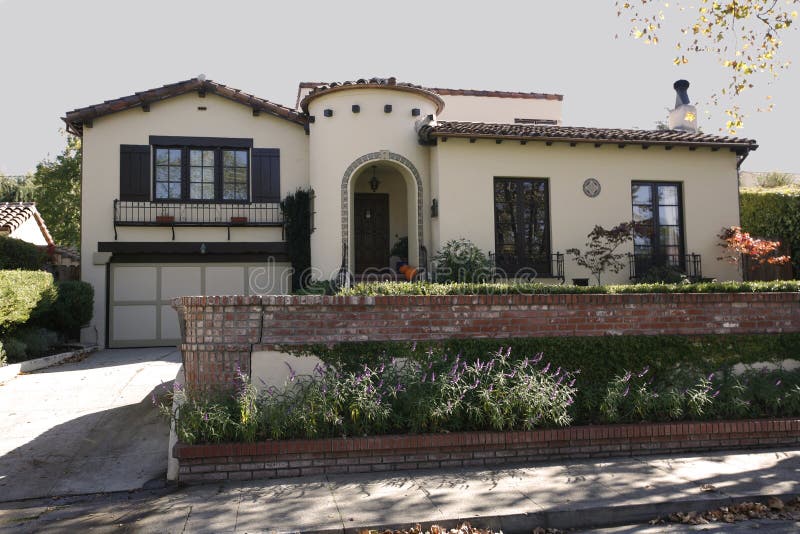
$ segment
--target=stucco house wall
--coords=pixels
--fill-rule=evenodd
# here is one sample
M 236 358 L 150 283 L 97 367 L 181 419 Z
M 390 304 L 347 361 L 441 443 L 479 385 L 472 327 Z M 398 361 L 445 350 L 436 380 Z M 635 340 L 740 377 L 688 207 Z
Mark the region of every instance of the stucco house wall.
M 439 201 L 438 243 L 462 237 L 468 238 L 485 251 L 495 251 L 493 189 L 493 177 L 547 178 L 549 183 L 551 248 L 553 253 L 574 247 L 584 249 L 587 235 L 596 224 L 607 228 L 632 219 L 631 181 L 681 182 L 683 189 L 685 241 L 686 252 L 702 254 L 703 275 L 724 280 L 738 280 L 741 276 L 736 267 L 716 259 L 720 254 L 717 235 L 722 226 L 739 225 L 736 155 L 728 151 L 711 152 L 708 148 L 691 151 L 687 148 L 675 148 L 669 151 L 659 146 L 644 150 L 637 146 L 606 145 L 555 143 L 550 147 L 541 142 L 522 144 L 510 140 L 497 144 L 494 140 L 480 139 L 473 143 L 466 139 L 449 138 L 445 143 L 440 141 L 432 156 L 436 161 L 438 187 L 431 192 Z M 588 178 L 596 178 L 603 188 L 597 197 L 591 198 L 583 193 L 582 184 Z M 567 257 L 565 266 L 568 278 L 592 276 Z M 603 282 L 628 283 L 628 273 L 626 269 L 615 275 L 605 275 Z M 625 252 L 634 252 L 631 243 Z
M 254 115 L 251 108 L 210 93 L 202 97 L 193 92 L 151 104 L 149 113 L 136 108 L 96 118 L 92 122 L 92 127 L 83 127 L 82 211 L 81 216 L 83 261 L 81 267 L 81 279 L 94 285 L 95 296 L 93 325 L 85 335 L 102 344 L 105 337 L 107 255 L 97 255 L 98 243 L 115 241 L 113 201 L 120 197 L 120 144 L 148 145 L 150 135 L 206 137 L 252 138 L 254 147 L 280 149 L 281 184 L 281 198 L 298 188 L 307 187 L 309 182 L 308 138 L 302 126 L 267 114 Z M 172 230 L 167 227 L 117 227 L 117 242 L 172 242 Z M 228 242 L 227 228 L 199 226 L 176 228 L 174 242 Z M 273 242 L 282 240 L 281 228 L 277 227 L 231 228 L 230 242 Z M 203 261 L 198 251 L 198 261 Z

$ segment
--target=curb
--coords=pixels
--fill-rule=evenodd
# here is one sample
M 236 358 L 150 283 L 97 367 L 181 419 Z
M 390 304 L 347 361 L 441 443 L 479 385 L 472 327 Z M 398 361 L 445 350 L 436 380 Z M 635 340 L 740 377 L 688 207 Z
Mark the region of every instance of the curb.
M 535 528 L 553 528 L 561 530 L 594 529 L 618 526 L 646 524 L 648 521 L 674 513 L 695 511 L 704 512 L 744 502 L 763 502 L 772 497 L 786 500 L 796 497 L 796 493 L 770 494 L 732 497 L 721 494 L 717 497 L 699 498 L 690 498 L 638 504 L 581 508 L 579 502 L 568 508 L 493 516 L 477 516 L 421 522 L 423 526 L 437 524 L 446 532 L 452 528 L 457 528 L 466 521 L 474 527 L 488 529 L 505 534 L 529 534 Z M 301 534 L 360 534 L 367 532 L 401 531 L 408 529 L 414 521 L 402 523 L 361 526 L 349 526 L 345 525 L 343 529 L 301 530 Z
M 97 351 L 99 347 L 95 345 L 76 350 L 21 362 L 7 365 L 0 368 L 0 385 L 13 379 L 21 373 L 26 373 L 42 369 L 56 365 L 70 358 Z

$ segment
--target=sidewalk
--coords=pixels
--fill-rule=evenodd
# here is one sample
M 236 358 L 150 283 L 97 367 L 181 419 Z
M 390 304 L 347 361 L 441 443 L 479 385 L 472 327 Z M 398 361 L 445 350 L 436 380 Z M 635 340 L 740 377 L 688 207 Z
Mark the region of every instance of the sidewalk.
M 582 528 L 639 523 L 673 512 L 710 509 L 740 501 L 773 496 L 788 497 L 800 494 L 800 449 L 668 457 L 646 457 L 577 462 L 567 464 L 519 466 L 499 469 L 467 469 L 360 475 L 344 475 L 225 484 L 0 503 L 0 531 L 29 532 L 68 531 L 191 532 L 355 532 L 368 527 L 408 527 L 420 521 L 424 527 L 434 523 L 449 527 L 460 519 L 507 533 L 529 533 L 533 527 Z

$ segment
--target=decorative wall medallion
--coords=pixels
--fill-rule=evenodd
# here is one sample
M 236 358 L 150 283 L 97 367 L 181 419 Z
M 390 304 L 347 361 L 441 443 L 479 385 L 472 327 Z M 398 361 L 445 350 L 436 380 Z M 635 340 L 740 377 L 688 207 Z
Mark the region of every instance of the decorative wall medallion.
M 582 188 L 587 197 L 593 198 L 598 196 L 601 191 L 601 185 L 597 179 L 593 178 L 589 178 L 584 181 Z

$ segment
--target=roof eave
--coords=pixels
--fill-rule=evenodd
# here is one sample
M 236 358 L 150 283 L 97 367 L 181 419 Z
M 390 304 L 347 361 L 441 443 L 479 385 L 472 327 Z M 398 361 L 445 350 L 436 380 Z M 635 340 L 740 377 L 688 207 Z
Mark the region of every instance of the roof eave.
M 595 144 L 636 145 L 650 146 L 654 145 L 720 148 L 730 148 L 739 151 L 752 151 L 758 149 L 758 144 L 752 143 L 701 142 L 684 141 L 676 140 L 641 140 L 607 139 L 576 138 L 564 137 L 540 136 L 508 135 L 488 134 L 452 133 L 434 131 L 423 133 L 428 140 L 435 138 L 454 138 L 506 140 L 520 140 L 529 141 Z

